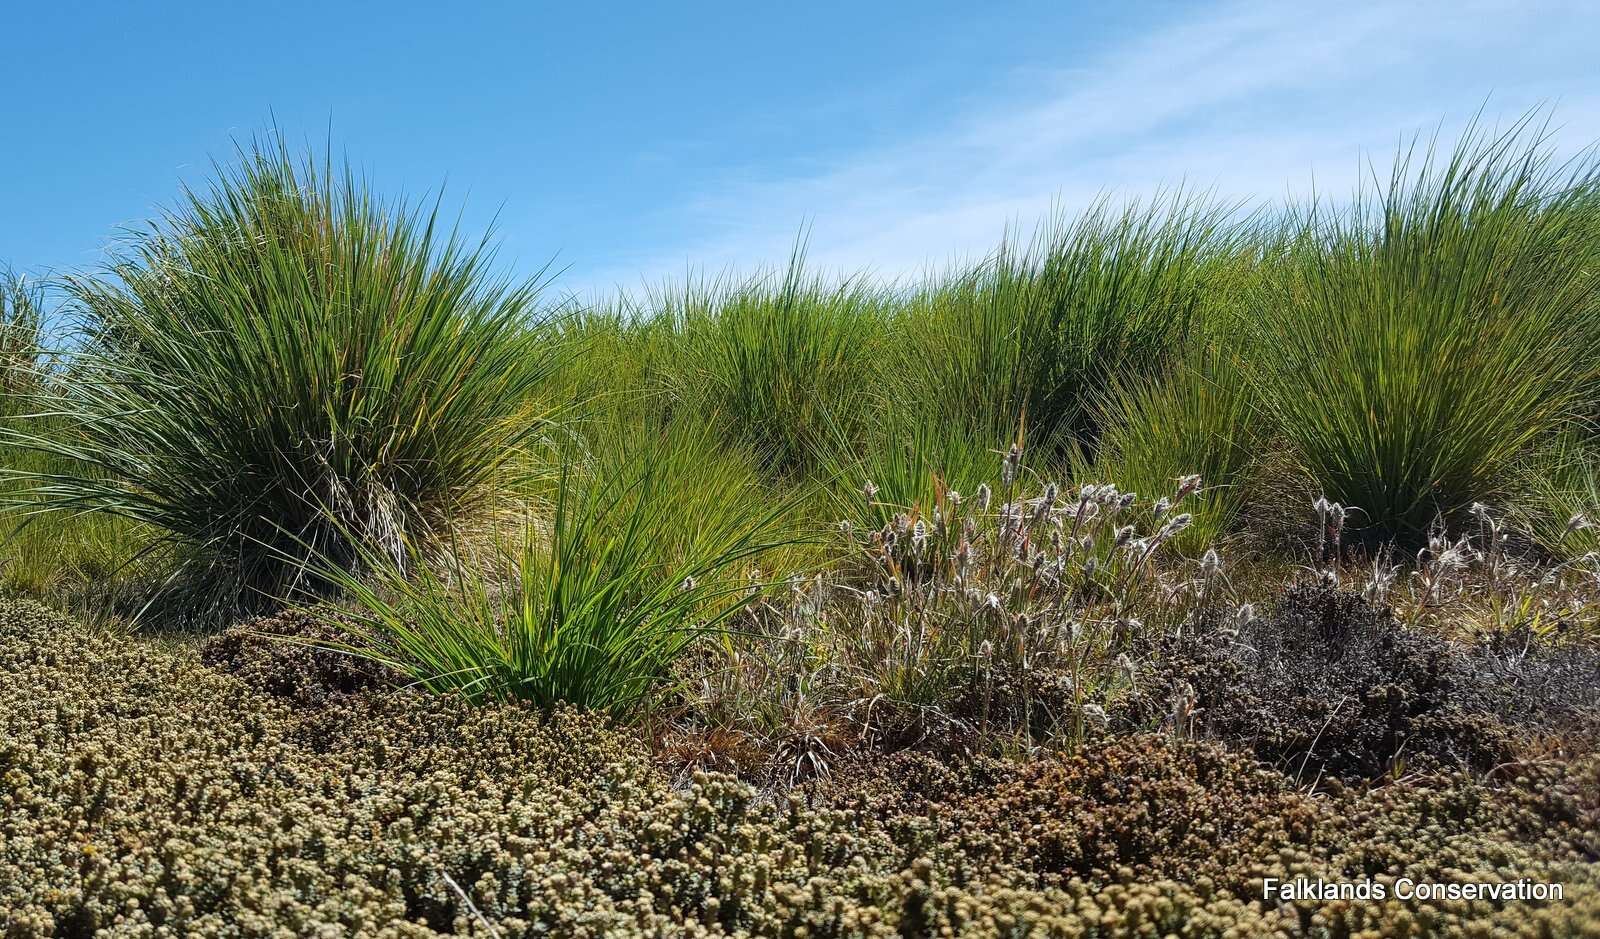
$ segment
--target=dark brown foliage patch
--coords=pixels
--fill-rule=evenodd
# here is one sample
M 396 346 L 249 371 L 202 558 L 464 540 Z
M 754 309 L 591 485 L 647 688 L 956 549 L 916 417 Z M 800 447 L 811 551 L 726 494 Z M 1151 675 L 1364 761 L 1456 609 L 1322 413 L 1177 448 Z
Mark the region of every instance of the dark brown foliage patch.
M 1218 747 L 1178 743 L 1157 735 L 1110 739 L 1075 756 L 1042 758 L 1018 764 L 993 758 L 949 765 L 927 754 L 899 753 L 878 767 L 857 766 L 842 772 L 821 789 L 831 801 L 887 822 L 932 819 L 941 827 L 940 837 L 974 859 L 1011 865 L 1051 882 L 1073 878 L 1104 882 L 1126 879 L 1217 877 L 1266 852 L 1292 844 L 1309 844 L 1320 812 L 1281 775 Z
M 1239 629 L 1220 623 L 1202 624 L 1180 638 L 1165 640 L 1153 649 L 1136 694 L 1120 714 L 1126 726 L 1172 728 L 1173 700 L 1193 690 L 1193 717 L 1179 730 L 1237 743 L 1307 784 L 1330 775 L 1345 780 L 1371 779 L 1435 768 L 1461 767 L 1481 773 L 1521 758 L 1553 735 L 1580 742 L 1598 726 L 1593 697 L 1600 684 L 1600 650 L 1585 644 L 1555 645 L 1512 636 L 1471 646 L 1403 627 L 1353 593 L 1301 585 L 1287 591 L 1275 611 Z
M 302 611 L 290 610 L 271 617 L 264 617 L 231 628 L 207 640 L 200 651 L 202 664 L 234 675 L 255 690 L 288 701 L 300 707 L 319 708 L 356 692 L 384 690 L 401 682 L 399 675 L 373 662 L 321 645 L 348 641 L 344 635 L 323 620 Z

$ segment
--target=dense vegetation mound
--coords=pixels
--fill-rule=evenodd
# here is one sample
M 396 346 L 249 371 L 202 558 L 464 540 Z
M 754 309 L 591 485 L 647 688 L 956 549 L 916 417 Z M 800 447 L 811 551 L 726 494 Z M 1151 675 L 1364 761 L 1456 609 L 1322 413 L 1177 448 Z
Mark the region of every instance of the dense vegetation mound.
M 230 628 L 206 640 L 201 649 L 201 663 L 235 675 L 253 689 L 274 697 L 287 699 L 297 708 L 318 708 L 360 691 L 389 689 L 403 684 L 399 677 L 376 662 L 344 653 L 333 645 L 349 639 L 331 624 L 300 610 L 290 610 L 271 617 L 264 617 Z
M 1600 761 L 1519 765 L 1493 785 L 1441 773 L 1364 792 L 1349 787 L 1313 796 L 1280 773 L 1214 745 L 1145 734 L 1088 743 L 1076 756 L 949 763 L 913 753 L 854 767 L 777 799 L 728 777 L 701 774 L 676 787 L 639 742 L 590 716 L 365 688 L 302 709 L 196 660 L 193 651 L 100 636 L 31 604 L 0 602 L 0 928 L 8 936 L 484 936 L 745 935 L 782 936 L 1002 935 L 1121 936 L 1577 935 L 1600 918 Z M 1561 902 L 1262 903 L 1261 877 L 1488 879 L 1527 877 L 1565 884 Z
M 1600 653 L 1592 640 L 1533 637 L 1527 630 L 1497 633 L 1474 643 L 1450 641 L 1432 632 L 1407 628 L 1357 594 L 1312 584 L 1289 588 L 1271 613 L 1242 624 L 1201 617 L 1194 628 L 1158 643 L 1125 716 L 1135 727 L 1170 719 L 1174 698 L 1187 698 L 1188 714 L 1181 731 L 1237 742 L 1306 783 L 1329 776 L 1355 782 L 1422 769 L 1465 767 L 1483 774 L 1535 752 L 1600 737 L 1594 689 L 1600 686 Z

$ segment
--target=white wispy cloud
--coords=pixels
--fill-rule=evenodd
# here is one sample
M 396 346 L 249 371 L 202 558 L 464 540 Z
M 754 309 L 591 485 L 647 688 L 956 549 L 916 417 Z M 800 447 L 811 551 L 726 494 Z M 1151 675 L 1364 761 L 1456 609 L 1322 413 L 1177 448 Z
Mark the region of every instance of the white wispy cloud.
M 651 257 L 584 278 L 592 290 L 680 274 L 690 265 L 703 270 L 747 269 L 785 257 L 803 223 L 810 225 L 810 261 L 820 269 L 897 277 L 980 255 L 994 247 L 1008 225 L 1030 226 L 1057 205 L 1070 210 L 1104 194 L 1135 196 L 1182 184 L 1232 199 L 1269 200 L 1309 191 L 1348 192 L 1367 157 L 1381 164 L 1404 136 L 1443 125 L 1447 136 L 1485 105 L 1485 121 L 1505 123 L 1540 105 L 1552 105 L 1561 149 L 1585 146 L 1600 133 L 1600 83 L 1588 66 L 1587 38 L 1600 26 L 1600 14 L 1574 3 L 1469 3 L 1237 3 L 1222 8 L 1185 5 L 1189 18 L 1100 49 L 1085 61 L 1027 66 L 1028 93 L 971 105 L 888 146 L 848 154 L 810 173 L 772 175 L 747 167 L 668 210 L 686 237 Z

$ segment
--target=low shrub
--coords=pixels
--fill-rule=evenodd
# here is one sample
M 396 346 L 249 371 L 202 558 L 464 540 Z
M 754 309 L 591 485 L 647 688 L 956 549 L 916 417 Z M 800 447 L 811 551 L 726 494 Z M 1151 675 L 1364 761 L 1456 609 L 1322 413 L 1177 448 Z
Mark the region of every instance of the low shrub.
M 1288 589 L 1272 612 L 1244 623 L 1215 621 L 1158 643 L 1119 719 L 1131 726 L 1218 738 L 1247 748 L 1260 759 L 1310 785 L 1329 777 L 1358 782 L 1411 773 L 1459 768 L 1481 773 L 1593 737 L 1600 724 L 1590 696 L 1600 680 L 1600 649 L 1587 639 L 1563 644 L 1512 631 L 1470 644 L 1450 641 L 1426 631 L 1407 628 L 1357 594 L 1325 586 L 1303 585 Z M 1186 698 L 1189 718 L 1183 726 L 1173 726 L 1174 700 Z
M 1101 883 L 1132 880 L 1230 878 L 1259 859 L 1290 847 L 1311 848 L 1324 821 L 1318 807 L 1284 775 L 1259 768 L 1249 757 L 1151 734 L 1098 740 L 1078 754 L 1022 762 L 988 758 L 953 765 L 920 753 L 897 754 L 884 768 L 869 762 L 846 764 L 834 778 L 813 785 L 812 804 L 845 807 L 893 827 L 922 816 L 931 820 L 941 840 L 959 845 L 969 860 L 1012 866 L 1044 879 L 1071 877 Z M 1227 886 L 1242 893 L 1250 889 L 1243 882 Z
M 207 639 L 200 649 L 200 661 L 206 666 L 234 675 L 257 692 L 287 701 L 298 709 L 320 709 L 358 692 L 376 692 L 404 685 L 401 675 L 372 661 L 330 648 L 349 639 L 334 617 L 320 617 L 302 610 L 290 610 L 237 625 Z

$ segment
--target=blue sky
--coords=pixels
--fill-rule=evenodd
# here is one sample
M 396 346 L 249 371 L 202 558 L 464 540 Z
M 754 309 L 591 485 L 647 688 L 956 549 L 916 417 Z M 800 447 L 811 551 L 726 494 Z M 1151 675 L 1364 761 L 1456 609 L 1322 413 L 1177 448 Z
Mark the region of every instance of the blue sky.
M 1183 182 L 1235 198 L 1269 200 L 1307 191 L 1348 192 L 1366 154 L 1382 162 L 1404 134 L 1460 125 L 1486 102 L 1490 121 L 1549 104 L 1558 148 L 1569 153 L 1600 138 L 1600 70 L 1592 65 L 1600 5 L 1588 3 L 992 3 L 641 4 L 636 8 L 567 3 L 13 3 L 0 81 L 8 106 L 0 155 L 0 265 L 35 274 L 97 266 L 120 228 L 147 218 L 242 139 L 274 122 L 294 141 L 334 144 L 389 194 L 444 193 L 475 232 L 497 217 L 503 262 L 529 272 L 554 259 L 563 289 L 586 296 L 696 271 L 749 270 L 784 258 L 802 225 L 810 228 L 810 260 L 820 268 L 904 278 L 991 250 L 1008 224 L 1029 228 L 1057 204 L 1069 210 L 1104 192 L 1132 196 Z

